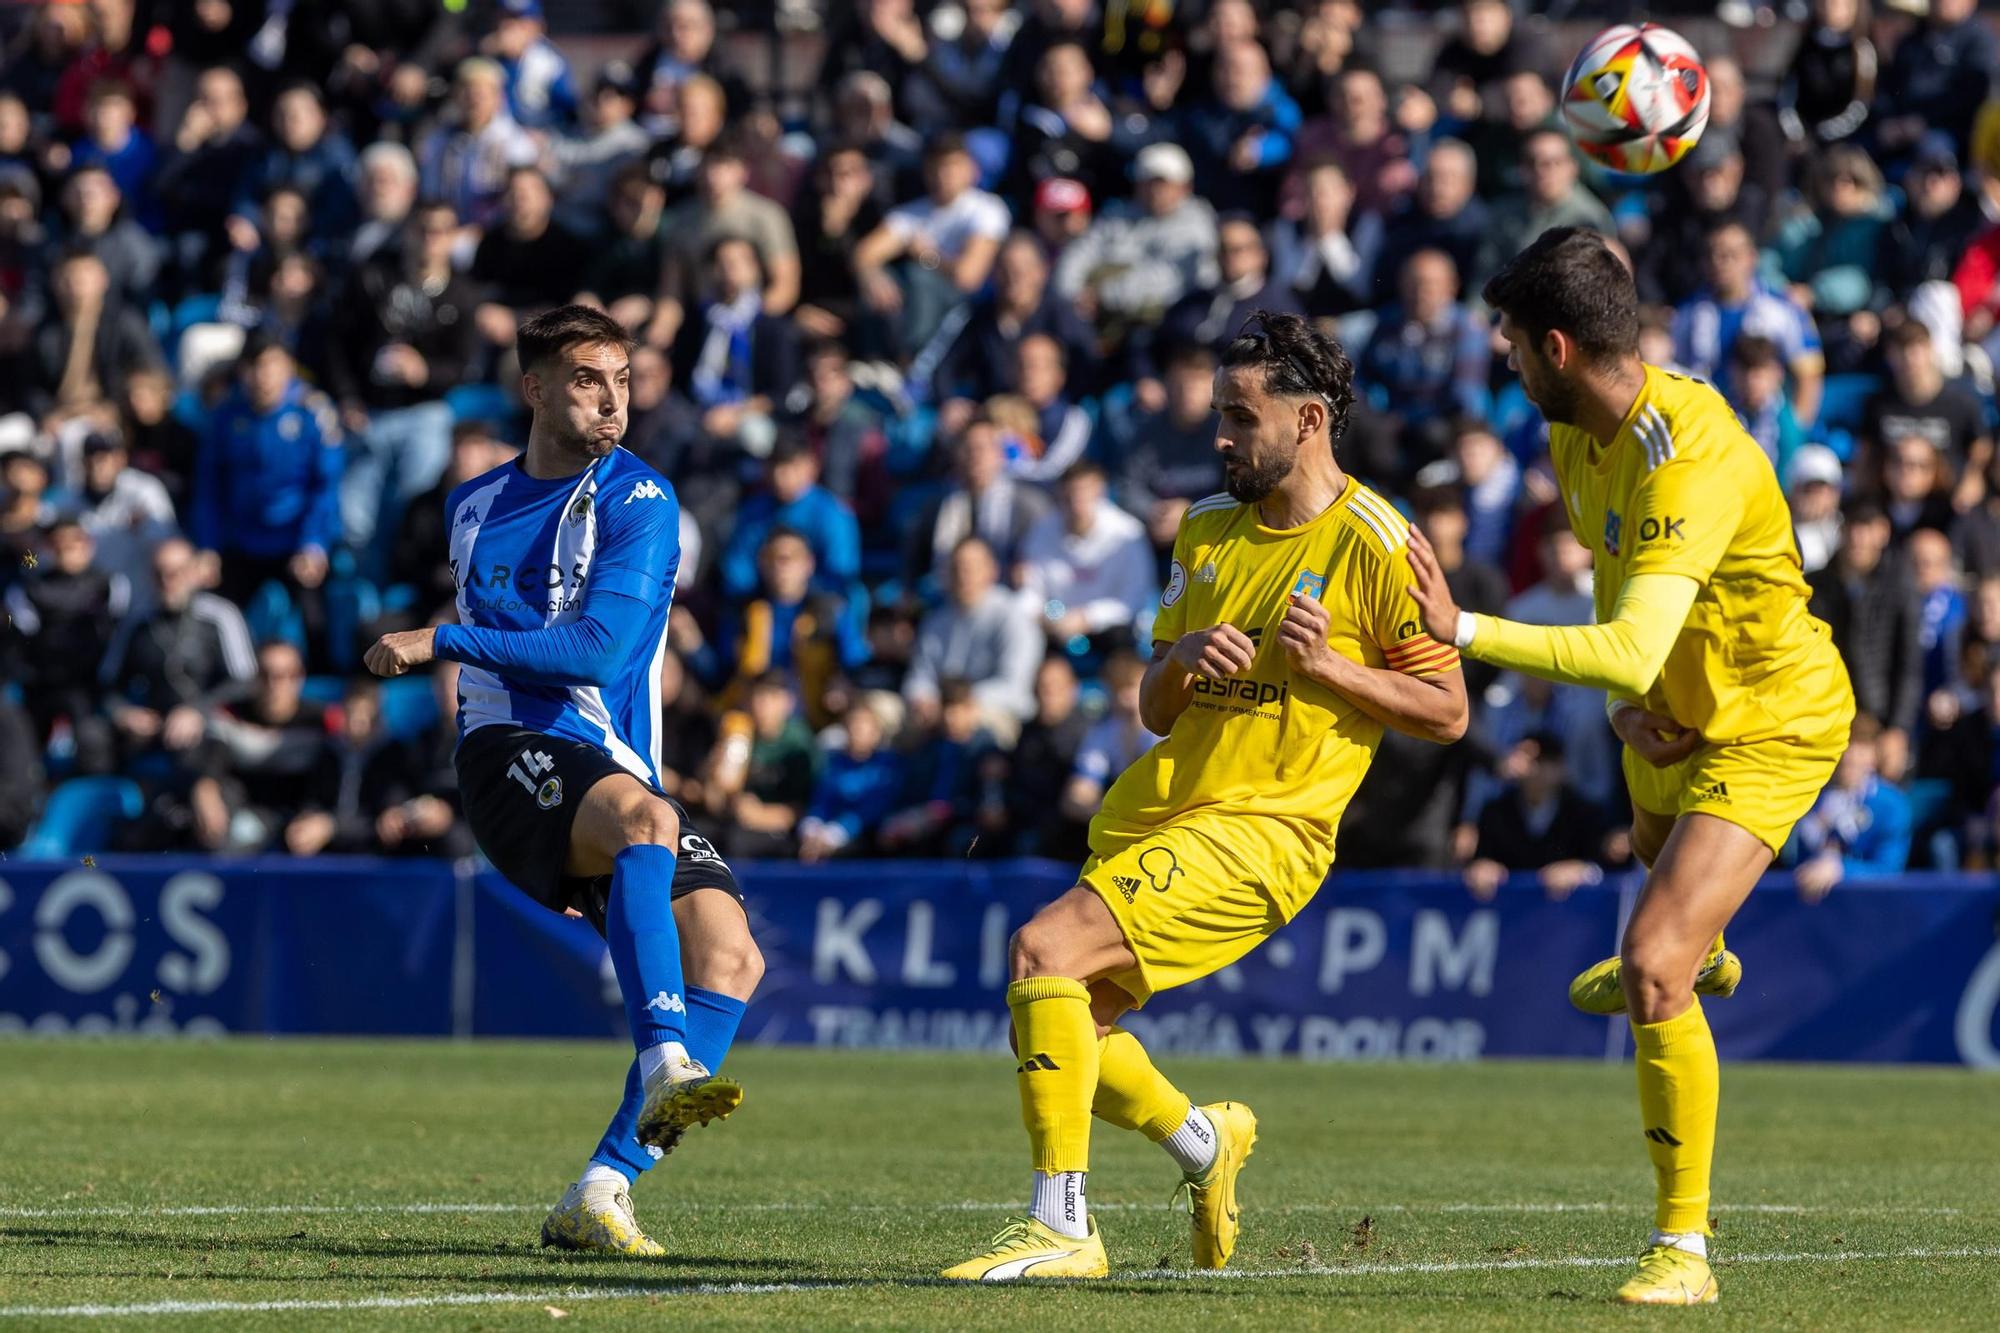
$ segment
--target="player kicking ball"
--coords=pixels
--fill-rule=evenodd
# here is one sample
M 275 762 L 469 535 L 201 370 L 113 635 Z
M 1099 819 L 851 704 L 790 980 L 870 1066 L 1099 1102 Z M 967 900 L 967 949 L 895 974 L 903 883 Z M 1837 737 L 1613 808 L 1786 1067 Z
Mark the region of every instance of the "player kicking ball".
M 1548 421 L 1554 469 L 1573 533 L 1594 553 L 1596 625 L 1539 627 L 1459 611 L 1431 546 L 1412 528 L 1408 545 L 1425 627 L 1434 640 L 1501 668 L 1606 691 L 1633 806 L 1633 847 L 1649 871 L 1616 957 L 1589 969 L 1572 984 L 1572 1000 L 1591 1013 L 1629 1013 L 1636 1051 L 1641 1122 L 1656 1175 L 1655 1230 L 1634 1275 L 1617 1293 L 1625 1303 L 1700 1304 L 1718 1299 L 1706 1245 L 1719 1086 L 1717 1051 L 1697 993 L 1733 993 L 1741 968 L 1723 949 L 1722 932 L 1831 775 L 1845 746 L 1855 706 L 1846 672 L 1825 624 L 1813 618 L 1785 498 L 1769 460 L 1712 387 L 1640 361 L 1636 293 L 1630 273 L 1594 232 L 1565 227 L 1545 232 L 1485 286 L 1527 395 Z
M 627 426 L 630 341 L 621 325 L 598 311 L 572 304 L 537 316 L 518 331 L 523 396 L 532 412 L 528 446 L 521 458 L 458 486 L 447 499 L 450 565 L 457 588 L 458 623 L 385 635 L 365 655 L 370 671 L 392 677 L 441 657 L 461 662 L 456 763 L 466 818 L 481 849 L 502 874 L 545 908 L 587 918 L 607 942 L 636 1050 L 621 1103 L 585 1171 L 543 1222 L 544 1245 L 634 1255 L 662 1254 L 634 1217 L 628 1188 L 692 1126 L 730 1115 L 743 1098 L 740 1085 L 717 1074 L 762 971 L 732 871 L 659 787 L 661 720 L 659 676 L 679 557 L 678 504 L 670 483 L 619 445 Z
M 1456 650 L 1424 636 L 1403 553 L 1405 524 L 1385 500 L 1343 473 L 1333 451 L 1353 398 L 1351 365 L 1341 348 L 1295 316 L 1259 314 L 1225 350 L 1213 390 L 1227 491 L 1190 506 L 1178 534 L 1140 701 L 1144 723 L 1164 738 L 1115 780 L 1089 830 L 1090 855 L 1075 887 L 1036 914 L 1011 940 L 1009 991 L 1020 1098 L 1031 1150 L 1032 1202 L 1027 1216 L 1008 1221 L 987 1252 L 944 1271 L 944 1278 L 989 1281 L 1106 1276 L 1107 1254 L 1085 1199 L 1092 1116 L 1159 1142 L 1182 1173 L 1191 1208 L 1194 1263 L 1213 1270 L 1227 1264 L 1239 1231 L 1237 1180 L 1257 1138 L 1251 1109 L 1233 1101 L 1198 1107 L 1158 1071 L 1118 1018 L 1163 990 L 1203 978 L 1236 961 L 1292 918 L 1317 892 L 1334 858 L 1335 829 L 1387 726 L 1443 743 L 1463 734 L 1468 708 Z

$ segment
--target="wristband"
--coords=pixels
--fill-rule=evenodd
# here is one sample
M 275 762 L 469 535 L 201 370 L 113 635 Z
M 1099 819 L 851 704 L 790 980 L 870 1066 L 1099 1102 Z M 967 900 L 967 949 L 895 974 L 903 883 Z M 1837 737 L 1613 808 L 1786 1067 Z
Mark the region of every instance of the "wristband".
M 1477 627 L 1477 618 L 1474 613 L 1460 610 L 1453 639 L 1453 646 L 1462 650 L 1468 648 L 1475 638 Z

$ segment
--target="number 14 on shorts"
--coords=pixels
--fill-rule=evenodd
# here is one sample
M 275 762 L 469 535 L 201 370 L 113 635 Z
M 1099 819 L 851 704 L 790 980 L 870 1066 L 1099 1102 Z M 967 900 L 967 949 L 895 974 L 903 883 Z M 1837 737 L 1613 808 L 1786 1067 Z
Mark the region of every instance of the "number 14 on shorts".
M 535 778 L 554 769 L 554 761 L 546 752 L 524 748 L 507 770 L 507 775 L 522 785 L 525 790 L 534 795 L 542 808 L 547 809 L 560 803 L 562 796 L 561 778 L 552 776 L 538 785 Z

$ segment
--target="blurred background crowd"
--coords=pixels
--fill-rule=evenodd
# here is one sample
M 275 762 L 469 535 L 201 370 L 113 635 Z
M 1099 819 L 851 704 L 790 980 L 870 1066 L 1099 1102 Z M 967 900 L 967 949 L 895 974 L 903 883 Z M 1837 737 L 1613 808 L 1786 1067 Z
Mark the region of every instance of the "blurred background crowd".
M 1555 113 L 1566 58 L 1623 4 L 1360 4 L 1350 0 L 861 0 L 854 4 L 471 0 L 97 0 L 0 6 L 0 666 L 0 847 L 468 854 L 451 778 L 453 672 L 376 683 L 358 670 L 372 636 L 453 615 L 441 500 L 457 482 L 508 460 L 524 439 L 512 345 L 518 320 L 573 298 L 602 305 L 634 332 L 630 448 L 673 480 L 684 504 L 682 576 L 665 672 L 668 785 L 732 856 L 1076 855 L 1105 785 L 1148 743 L 1135 703 L 1163 566 L 1182 509 L 1221 487 L 1208 405 L 1217 349 L 1258 308 L 1321 320 L 1353 354 L 1361 399 L 1341 446 L 1344 463 L 1424 525 L 1466 607 L 1551 624 L 1590 618 L 1590 558 L 1565 526 L 1540 421 L 1514 385 L 1477 294 L 1484 276 L 1548 225 L 1599 227 L 1628 255 L 1645 303 L 1645 356 L 1716 382 L 1769 455 L 1792 503 L 1816 612 L 1833 626 L 1865 713 L 1837 778 L 1795 839 L 1802 890 L 1821 895 L 1845 874 L 1992 865 L 2000 727 L 2000 466 L 1991 443 L 2000 298 L 2000 44 L 1971 0 L 1652 6 L 1704 51 L 1715 93 L 1709 130 L 1689 160 L 1657 179 L 1610 179 L 1579 162 Z M 1391 735 L 1339 834 L 1342 865 L 1460 867 L 1473 894 L 1529 869 L 1556 895 L 1629 862 L 1619 764 L 1599 696 L 1473 667 L 1469 743 L 1438 748 Z

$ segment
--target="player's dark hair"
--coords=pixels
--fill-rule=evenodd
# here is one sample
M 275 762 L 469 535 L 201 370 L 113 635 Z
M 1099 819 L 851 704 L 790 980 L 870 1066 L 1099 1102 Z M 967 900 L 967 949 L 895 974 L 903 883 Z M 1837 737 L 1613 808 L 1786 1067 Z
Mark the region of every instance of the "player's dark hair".
M 1315 330 L 1310 323 L 1297 315 L 1256 310 L 1221 354 L 1223 367 L 1263 366 L 1267 393 L 1320 398 L 1329 409 L 1328 438 L 1336 442 L 1344 429 L 1354 400 L 1352 363 L 1338 341 Z
M 1632 275 L 1596 231 L 1581 227 L 1560 227 L 1547 230 L 1485 283 L 1482 295 L 1487 305 L 1511 318 L 1514 324 L 1538 341 L 1552 330 L 1561 330 L 1592 358 L 1637 356 L 1639 303 Z
M 568 304 L 545 312 L 521 324 L 517 336 L 517 353 L 522 370 L 531 372 L 553 360 L 569 349 L 580 344 L 615 344 L 629 355 L 636 343 L 623 325 L 601 310 L 578 304 Z

